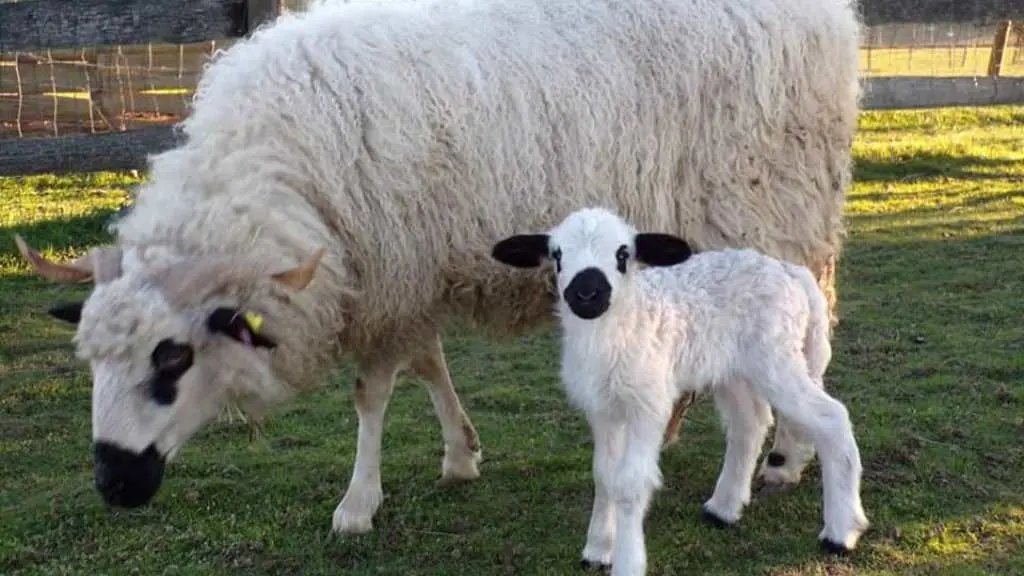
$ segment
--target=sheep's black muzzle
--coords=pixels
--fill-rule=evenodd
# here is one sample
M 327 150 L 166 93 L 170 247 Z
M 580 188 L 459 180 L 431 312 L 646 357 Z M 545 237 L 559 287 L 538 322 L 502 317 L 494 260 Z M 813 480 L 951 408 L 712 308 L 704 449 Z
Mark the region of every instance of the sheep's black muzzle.
M 126 508 L 135 508 L 148 503 L 161 486 L 164 471 L 165 459 L 152 445 L 141 453 L 131 452 L 106 442 L 96 442 L 94 449 L 94 466 L 96 487 L 107 506 Z
M 576 274 L 563 292 L 563 297 L 570 310 L 580 318 L 590 320 L 598 317 L 608 310 L 612 289 L 605 275 L 601 270 L 591 267 L 583 270 Z

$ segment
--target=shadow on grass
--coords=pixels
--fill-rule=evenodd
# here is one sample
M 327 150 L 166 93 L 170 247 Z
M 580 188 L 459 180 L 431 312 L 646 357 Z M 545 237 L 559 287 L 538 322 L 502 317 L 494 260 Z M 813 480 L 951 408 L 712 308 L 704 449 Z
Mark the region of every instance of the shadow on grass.
M 990 158 L 974 155 L 930 152 L 921 150 L 915 150 L 904 155 L 898 155 L 885 159 L 866 158 L 862 156 L 854 156 L 854 180 L 862 182 L 894 182 L 944 177 L 968 180 L 1024 180 L 1024 174 L 999 172 L 992 169 L 1015 167 L 1019 167 L 1021 163 L 1019 159 L 1003 158 Z
M 41 251 L 51 249 L 57 252 L 65 252 L 71 250 L 80 251 L 85 247 L 109 241 L 110 237 L 105 229 L 119 211 L 109 209 L 96 209 L 85 214 L 67 218 L 57 218 L 10 226 L 0 226 L 0 255 L 5 253 L 20 258 L 13 236 L 19 234 L 32 246 Z

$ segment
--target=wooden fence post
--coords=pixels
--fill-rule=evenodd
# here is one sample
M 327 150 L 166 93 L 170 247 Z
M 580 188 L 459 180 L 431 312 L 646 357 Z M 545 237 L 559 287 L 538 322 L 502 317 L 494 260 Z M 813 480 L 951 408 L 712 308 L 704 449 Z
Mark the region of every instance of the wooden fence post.
M 272 21 L 277 18 L 280 12 L 280 4 L 279 0 L 246 0 L 247 34 L 251 34 L 256 28 L 265 23 Z
M 1005 51 L 1011 36 L 1012 21 L 1007 20 L 1001 23 L 997 29 L 990 54 L 987 75 L 991 77 L 999 77 L 1003 63 Z

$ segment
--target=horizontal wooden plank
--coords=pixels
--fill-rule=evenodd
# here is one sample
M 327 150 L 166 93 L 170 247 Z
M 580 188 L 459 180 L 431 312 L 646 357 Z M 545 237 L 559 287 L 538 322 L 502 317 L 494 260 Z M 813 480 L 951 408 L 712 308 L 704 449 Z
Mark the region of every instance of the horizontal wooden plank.
M 867 110 L 929 108 L 936 107 L 1024 104 L 1024 77 L 954 77 L 908 76 L 904 77 L 879 77 L 867 78 L 862 81 L 863 91 L 862 108 Z
M 929 23 L 952 22 L 958 23 L 977 22 L 993 22 L 1001 20 L 1012 20 L 1024 18 L 1024 0 L 859 0 L 858 8 L 866 25 L 905 23 Z
M 93 135 L 88 134 L 54 138 L 0 138 L 0 176 L 25 175 L 49 173 L 59 174 L 116 170 L 145 169 L 148 155 L 171 148 L 180 140 L 181 136 L 173 126 L 155 126 L 132 130 Z
M 90 103 L 93 108 L 93 118 L 98 128 L 106 129 L 105 121 L 114 126 L 119 126 L 121 117 L 127 114 L 153 113 L 183 118 L 190 112 L 191 95 L 152 93 L 146 90 L 119 90 L 114 88 L 93 93 L 91 100 L 83 94 L 79 97 L 59 97 L 55 98 L 48 93 L 24 95 L 20 98 L 0 93 L 0 119 L 13 121 L 18 117 L 19 109 L 22 122 L 51 121 L 56 118 L 57 122 L 80 122 L 88 125 Z
M 0 119 L 14 121 L 18 118 L 20 108 L 20 117 L 23 122 L 31 122 L 39 120 L 52 120 L 54 116 L 54 101 L 52 97 L 38 94 L 36 95 L 26 95 L 21 98 L 4 96 L 0 96 Z M 84 121 L 87 125 L 89 118 L 90 100 L 86 98 L 58 98 L 57 103 L 56 117 L 58 122 Z M 98 125 L 102 125 L 102 122 L 94 108 L 94 118 Z
M 23 50 L 121 44 L 142 44 L 153 42 L 176 44 L 198 42 L 245 35 L 248 29 L 244 0 L 23 0 L 15 3 L 0 3 L 0 51 L 8 52 Z

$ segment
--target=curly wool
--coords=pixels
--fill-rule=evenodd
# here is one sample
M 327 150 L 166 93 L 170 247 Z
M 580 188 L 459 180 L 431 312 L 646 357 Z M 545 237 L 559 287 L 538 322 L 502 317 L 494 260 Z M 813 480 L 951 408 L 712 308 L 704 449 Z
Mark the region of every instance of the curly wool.
M 375 2 L 315 3 L 308 12 L 287 14 L 214 58 L 202 75 L 190 117 L 182 124 L 187 143 L 152 158 L 151 175 L 133 210 L 114 226 L 124 247 L 162 246 L 176 254 L 243 254 L 270 267 L 292 266 L 322 245 L 330 249 L 309 289 L 281 303 L 278 322 L 267 324 L 288 354 L 275 355 L 283 382 L 295 388 L 315 384 L 343 351 L 371 356 L 375 345 L 456 314 L 498 334 L 515 333 L 549 321 L 555 295 L 547 273 L 513 270 L 488 259 L 491 243 L 517 231 L 547 228 L 581 205 L 605 204 L 643 228 L 677 233 L 701 249 L 744 245 L 811 267 L 834 302 L 833 269 L 842 239 L 841 209 L 849 179 L 850 148 L 856 120 L 858 21 L 847 0 L 434 0 Z

